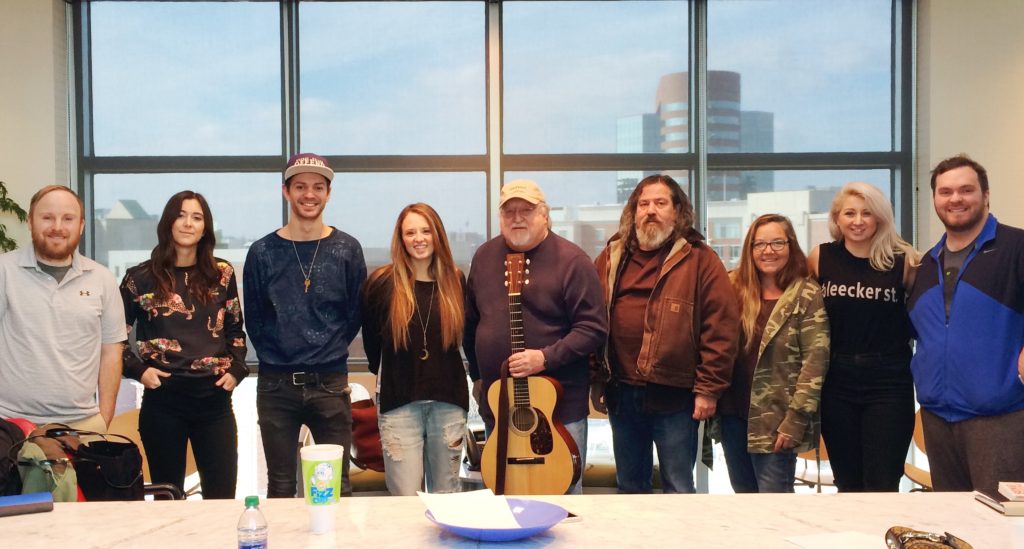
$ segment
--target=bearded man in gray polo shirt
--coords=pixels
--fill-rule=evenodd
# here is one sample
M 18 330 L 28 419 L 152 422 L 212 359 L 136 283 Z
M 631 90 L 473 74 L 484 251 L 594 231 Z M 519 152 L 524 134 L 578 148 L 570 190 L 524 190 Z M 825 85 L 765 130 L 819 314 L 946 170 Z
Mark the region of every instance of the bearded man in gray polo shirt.
M 113 416 L 121 374 L 122 343 L 126 338 L 125 319 L 117 283 L 111 272 L 101 265 L 79 254 L 77 249 L 84 227 L 84 204 L 75 192 L 64 186 L 52 185 L 41 188 L 31 199 L 29 217 L 32 246 L 0 255 L 0 417 L 22 417 L 39 424 L 51 422 L 66 423 L 77 429 L 105 432 Z

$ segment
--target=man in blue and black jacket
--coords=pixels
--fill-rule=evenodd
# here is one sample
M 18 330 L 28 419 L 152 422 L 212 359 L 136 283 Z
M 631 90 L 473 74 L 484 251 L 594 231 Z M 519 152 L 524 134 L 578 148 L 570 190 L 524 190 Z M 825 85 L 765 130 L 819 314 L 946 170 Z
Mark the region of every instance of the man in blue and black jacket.
M 1024 283 L 1024 230 L 1001 224 L 989 212 L 989 185 L 985 168 L 964 154 L 941 161 L 930 174 L 934 207 L 947 232 L 922 261 L 908 306 L 918 342 L 912 369 L 922 416 L 930 467 L 936 491 L 995 490 L 999 481 L 1024 481 Z

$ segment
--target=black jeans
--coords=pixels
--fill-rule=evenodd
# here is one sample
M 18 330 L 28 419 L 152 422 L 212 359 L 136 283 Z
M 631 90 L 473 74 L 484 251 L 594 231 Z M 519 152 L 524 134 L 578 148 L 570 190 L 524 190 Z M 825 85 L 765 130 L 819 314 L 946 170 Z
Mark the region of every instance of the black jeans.
M 191 441 L 202 488 L 203 499 L 231 499 L 235 497 L 238 465 L 237 442 L 237 426 L 231 403 L 231 393 L 222 390 L 208 397 L 195 398 L 185 394 L 158 389 L 145 389 L 139 417 L 139 431 L 146 453 L 151 481 L 155 483 L 172 483 L 184 491 L 187 442 Z
M 306 424 L 317 444 L 336 444 L 344 446 L 346 451 L 342 468 L 342 495 L 351 495 L 348 458 L 352 434 L 351 402 L 347 374 L 337 373 L 297 375 L 260 371 L 257 382 L 257 412 L 268 473 L 267 497 L 295 497 L 298 471 L 297 443 L 301 425 Z
M 914 428 L 914 401 L 913 382 L 909 366 L 911 355 L 909 349 L 906 353 L 886 354 L 832 355 L 822 392 L 821 405 L 822 433 L 837 486 L 840 492 L 897 492 Z

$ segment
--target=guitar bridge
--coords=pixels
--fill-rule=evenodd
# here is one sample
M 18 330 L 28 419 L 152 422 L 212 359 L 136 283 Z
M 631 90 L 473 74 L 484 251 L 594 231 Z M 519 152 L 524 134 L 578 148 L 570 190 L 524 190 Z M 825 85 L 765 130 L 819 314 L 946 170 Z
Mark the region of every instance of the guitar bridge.
M 511 465 L 543 465 L 546 460 L 542 457 L 509 457 L 506 462 Z

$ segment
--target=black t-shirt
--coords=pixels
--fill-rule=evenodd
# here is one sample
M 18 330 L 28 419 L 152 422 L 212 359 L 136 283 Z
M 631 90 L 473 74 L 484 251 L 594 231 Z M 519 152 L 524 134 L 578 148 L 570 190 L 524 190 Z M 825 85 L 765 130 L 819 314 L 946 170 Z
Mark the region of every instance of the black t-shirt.
M 855 257 L 846 249 L 842 240 L 820 245 L 819 278 L 830 323 L 831 333 L 831 350 L 833 354 L 895 353 L 908 351 L 911 331 L 905 303 L 905 289 L 902 281 L 904 269 L 905 255 L 895 255 L 893 268 L 887 271 L 874 270 L 869 259 Z

